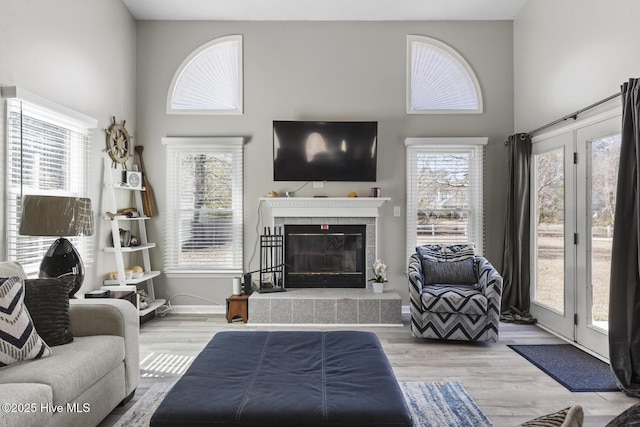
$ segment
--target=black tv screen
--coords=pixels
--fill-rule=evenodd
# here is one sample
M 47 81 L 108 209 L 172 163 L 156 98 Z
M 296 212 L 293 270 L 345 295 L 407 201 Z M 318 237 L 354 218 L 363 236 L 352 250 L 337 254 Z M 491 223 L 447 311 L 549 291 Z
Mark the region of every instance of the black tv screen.
M 377 152 L 377 122 L 372 121 L 344 122 L 314 121 L 273 121 L 273 131 L 274 181 L 353 181 L 372 182 L 376 181 Z

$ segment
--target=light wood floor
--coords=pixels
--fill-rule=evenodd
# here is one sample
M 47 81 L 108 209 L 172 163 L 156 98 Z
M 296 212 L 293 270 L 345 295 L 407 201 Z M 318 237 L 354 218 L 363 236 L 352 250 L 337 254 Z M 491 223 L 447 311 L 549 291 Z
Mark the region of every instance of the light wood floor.
M 500 342 L 495 344 L 456 342 L 438 342 L 417 340 L 411 336 L 408 325 L 392 327 L 350 327 L 349 329 L 370 330 L 377 334 L 392 365 L 398 381 L 459 381 L 496 427 L 512 427 L 527 420 L 579 403 L 585 410 L 585 426 L 602 427 L 618 414 L 638 401 L 619 392 L 595 393 L 572 393 L 509 348 L 507 344 L 550 344 L 564 342 L 537 326 L 502 323 L 500 327 Z M 99 426 L 110 427 L 156 382 L 172 380 L 180 376 L 181 372 L 217 332 L 225 330 L 274 330 L 274 327 L 246 325 L 241 322 L 227 323 L 223 315 L 169 315 L 146 322 L 140 330 L 141 380 L 135 396 L 128 404 L 115 410 Z M 306 328 L 317 330 L 346 329 L 324 327 Z M 277 330 L 302 329 L 294 326 Z

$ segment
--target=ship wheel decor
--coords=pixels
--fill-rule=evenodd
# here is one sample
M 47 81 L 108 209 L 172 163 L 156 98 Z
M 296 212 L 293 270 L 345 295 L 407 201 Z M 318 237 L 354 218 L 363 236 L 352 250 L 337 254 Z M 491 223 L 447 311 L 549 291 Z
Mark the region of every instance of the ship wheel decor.
M 111 125 L 106 131 L 107 152 L 113 161 L 113 168 L 116 168 L 118 164 L 122 165 L 123 169 L 126 169 L 126 162 L 129 158 L 129 154 L 131 142 L 131 138 L 125 127 L 125 119 L 120 123 L 116 122 L 115 116 L 113 116 Z

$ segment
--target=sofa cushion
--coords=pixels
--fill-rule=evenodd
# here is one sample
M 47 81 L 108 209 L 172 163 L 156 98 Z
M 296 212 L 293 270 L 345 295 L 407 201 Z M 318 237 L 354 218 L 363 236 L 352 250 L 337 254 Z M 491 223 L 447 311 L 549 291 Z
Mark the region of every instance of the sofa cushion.
M 24 279 L 28 278 L 22 266 L 18 262 L 8 261 L 4 261 L 0 263 L 0 277 L 9 277 L 16 276 Z
M 440 313 L 449 313 L 473 315 L 485 315 L 487 312 L 488 302 L 486 296 L 474 288 L 467 286 L 437 285 L 424 286 L 421 297 L 425 311 Z
M 43 426 L 48 424 L 51 413 L 46 411 L 41 410 L 41 405 L 52 404 L 52 390 L 50 386 L 42 384 L 28 383 L 8 383 L 6 384 L 0 384 L 0 400 L 6 405 L 15 410 L 3 410 L 0 419 L 0 426 Z M 17 405 L 12 408 L 13 404 Z
M 15 276 L 0 279 L 0 367 L 10 365 L 18 362 L 46 357 L 51 355 L 51 350 L 38 334 L 27 309 L 24 303 L 24 287 L 22 278 Z
M 468 258 L 460 261 L 450 262 L 434 262 L 427 260 L 422 260 L 422 268 L 424 285 L 439 284 L 477 285 L 477 279 L 474 267 L 474 262 L 473 258 Z
M 54 348 L 51 357 L 31 362 L 27 364 L 19 364 L 3 370 L 0 376 L 0 383 L 30 382 L 44 384 L 51 386 L 53 390 L 53 405 L 64 405 L 68 402 L 73 402 L 76 397 L 114 369 L 125 360 L 124 338 L 118 336 L 96 335 L 97 336 L 76 337 L 72 343 Z
M 68 295 L 74 285 L 75 275 L 68 275 L 57 278 L 37 279 L 25 279 L 25 303 L 38 333 L 50 347 L 67 344 L 74 340 L 69 325 L 69 299 Z
M 428 244 L 426 245 L 416 247 L 416 251 L 421 261 L 426 260 L 434 262 L 453 262 L 460 261 L 465 259 L 474 258 L 475 254 L 475 248 L 473 244 Z

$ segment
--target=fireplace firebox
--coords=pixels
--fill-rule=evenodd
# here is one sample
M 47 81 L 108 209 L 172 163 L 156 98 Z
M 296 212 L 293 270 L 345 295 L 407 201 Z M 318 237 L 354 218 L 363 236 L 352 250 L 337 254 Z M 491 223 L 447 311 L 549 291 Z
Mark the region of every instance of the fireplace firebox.
M 285 287 L 290 288 L 366 288 L 366 276 L 365 271 L 366 265 L 366 225 L 322 225 L 285 225 Z

